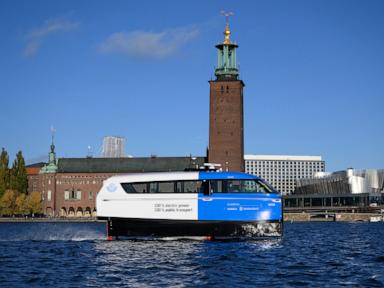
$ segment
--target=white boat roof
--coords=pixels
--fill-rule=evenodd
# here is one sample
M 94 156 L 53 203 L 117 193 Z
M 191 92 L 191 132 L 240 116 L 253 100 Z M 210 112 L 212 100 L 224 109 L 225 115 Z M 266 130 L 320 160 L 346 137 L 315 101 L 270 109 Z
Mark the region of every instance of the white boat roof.
M 107 181 L 120 182 L 118 183 L 131 182 L 139 182 L 156 181 L 160 181 L 183 180 L 199 180 L 199 171 L 190 171 L 186 172 L 182 171 L 179 172 L 161 172 L 139 173 L 134 173 L 122 175 L 118 175 L 110 177 Z

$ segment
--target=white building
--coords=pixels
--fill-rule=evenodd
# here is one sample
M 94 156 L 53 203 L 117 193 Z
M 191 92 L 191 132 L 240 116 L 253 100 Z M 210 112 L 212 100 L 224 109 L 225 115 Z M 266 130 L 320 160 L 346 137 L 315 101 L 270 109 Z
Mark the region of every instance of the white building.
M 338 195 L 340 194 L 345 195 L 352 194 L 375 193 L 384 193 L 384 169 L 378 170 L 373 169 L 357 170 L 349 167 L 347 170 L 330 173 L 323 173 L 323 175 L 316 175 L 311 179 L 300 179 L 297 183 L 295 194 L 300 195 L 322 194 L 323 195 Z
M 325 163 L 320 156 L 302 156 L 280 155 L 244 155 L 245 163 L 245 171 L 250 174 L 256 175 L 268 181 L 273 187 L 284 195 L 290 194 L 295 190 L 296 180 L 300 179 L 313 178 L 316 173 L 325 171 Z
M 104 158 L 121 158 L 126 156 L 125 153 L 125 147 L 124 149 L 125 143 L 125 138 L 116 136 L 107 136 L 103 138 L 103 143 L 101 157 Z

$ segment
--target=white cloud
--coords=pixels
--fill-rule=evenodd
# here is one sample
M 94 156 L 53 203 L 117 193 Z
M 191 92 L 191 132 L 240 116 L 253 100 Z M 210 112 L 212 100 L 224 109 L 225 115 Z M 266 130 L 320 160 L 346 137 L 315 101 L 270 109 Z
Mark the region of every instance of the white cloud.
M 189 42 L 198 36 L 199 32 L 197 28 L 191 27 L 182 27 L 184 28 L 170 29 L 159 32 L 134 31 L 128 32 L 117 32 L 112 34 L 98 46 L 98 51 L 101 53 L 119 53 L 135 57 L 150 58 L 164 58 L 173 54 L 183 45 Z
M 79 22 L 74 22 L 66 19 L 60 18 L 48 20 L 40 27 L 35 28 L 30 31 L 25 37 L 26 41 L 26 45 L 24 49 L 24 55 L 28 57 L 35 55 L 42 44 L 44 39 L 48 37 L 49 35 L 57 33 L 70 31 L 75 29 L 79 26 Z
M 38 40 L 32 40 L 28 42 L 27 42 L 26 46 L 24 50 L 24 56 L 29 57 L 34 55 L 40 47 L 41 46 L 41 42 Z

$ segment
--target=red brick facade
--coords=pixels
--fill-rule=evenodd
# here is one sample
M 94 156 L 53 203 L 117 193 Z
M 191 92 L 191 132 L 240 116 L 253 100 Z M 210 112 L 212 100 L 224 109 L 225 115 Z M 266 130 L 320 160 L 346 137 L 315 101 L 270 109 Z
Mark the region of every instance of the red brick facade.
M 214 81 L 210 81 L 210 115 L 209 138 L 209 146 L 208 161 L 211 163 L 217 163 L 221 164 L 224 171 L 244 171 L 244 148 L 243 115 L 243 89 L 244 83 L 240 80 L 235 80 L 221 81 L 218 80 Z
M 32 168 L 27 167 L 26 170 L 27 170 L 28 188 L 28 193 L 35 192 L 40 192 L 41 190 L 41 177 L 39 176 L 40 168 L 36 167 L 32 167 Z
M 95 216 L 96 208 L 95 204 L 97 194 L 101 188 L 104 180 L 115 174 L 109 173 L 48 173 L 46 174 L 40 174 L 42 185 L 43 209 L 44 214 L 48 216 L 75 217 L 88 217 Z

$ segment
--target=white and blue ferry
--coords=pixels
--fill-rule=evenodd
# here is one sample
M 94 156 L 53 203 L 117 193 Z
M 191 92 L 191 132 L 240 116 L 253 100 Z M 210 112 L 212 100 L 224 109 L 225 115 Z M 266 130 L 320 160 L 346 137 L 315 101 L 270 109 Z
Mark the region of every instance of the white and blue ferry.
M 108 238 L 126 236 L 134 238 L 139 237 L 202 237 L 206 239 L 237 238 L 279 237 L 282 233 L 283 224 L 282 203 L 281 195 L 262 179 L 256 176 L 244 173 L 233 172 L 189 171 L 187 172 L 174 172 L 142 173 L 114 176 L 106 180 L 97 196 L 97 218 L 108 221 L 107 229 Z

